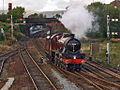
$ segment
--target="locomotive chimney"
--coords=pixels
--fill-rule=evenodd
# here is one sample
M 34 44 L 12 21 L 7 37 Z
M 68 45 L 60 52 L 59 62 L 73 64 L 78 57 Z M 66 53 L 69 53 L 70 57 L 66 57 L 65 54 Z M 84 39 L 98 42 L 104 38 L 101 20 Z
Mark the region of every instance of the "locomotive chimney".
M 76 37 L 75 36 L 75 34 L 71 34 L 72 38 Z

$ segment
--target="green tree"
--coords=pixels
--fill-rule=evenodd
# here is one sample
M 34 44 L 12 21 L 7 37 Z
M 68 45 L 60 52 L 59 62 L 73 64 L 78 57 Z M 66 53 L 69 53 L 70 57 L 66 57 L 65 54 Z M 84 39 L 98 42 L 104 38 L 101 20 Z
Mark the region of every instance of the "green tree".
M 8 16 L 5 14 L 1 14 L 0 17 L 0 21 L 2 22 L 6 22 L 6 20 Z
M 25 8 L 21 7 L 17 7 L 15 8 L 7 13 L 7 14 L 10 19 L 11 14 L 13 17 L 13 21 L 16 22 L 20 19 L 23 18 L 25 12 Z
M 46 18 L 46 15 L 34 13 L 34 14 L 29 15 L 28 18 Z
M 44 18 L 44 16 L 45 15 L 41 14 L 40 13 L 39 18 Z
M 29 15 L 28 18 L 38 18 L 39 15 L 36 13 Z
M 95 16 L 95 21 L 92 23 L 93 27 L 92 29 L 87 32 L 87 33 L 88 36 L 93 35 L 94 32 L 95 39 L 97 37 L 104 37 L 105 39 L 106 35 L 107 27 L 106 18 L 109 13 L 111 19 L 112 18 L 119 18 L 119 9 L 114 7 L 113 5 L 107 4 L 103 4 L 99 2 L 94 2 L 96 3 L 93 3 L 89 5 L 88 6 L 88 11 L 93 13 L 94 18 Z M 110 26 L 110 30 L 112 30 L 113 27 L 118 27 L 119 29 L 119 23 L 117 22 L 111 22 Z M 96 24 L 96 22 L 99 26 L 98 30 L 96 30 L 96 25 L 95 27 Z
M 59 14 L 56 14 L 54 17 L 58 19 L 63 17 Z
M 40 13 L 39 18 L 46 18 L 46 15 L 41 14 Z

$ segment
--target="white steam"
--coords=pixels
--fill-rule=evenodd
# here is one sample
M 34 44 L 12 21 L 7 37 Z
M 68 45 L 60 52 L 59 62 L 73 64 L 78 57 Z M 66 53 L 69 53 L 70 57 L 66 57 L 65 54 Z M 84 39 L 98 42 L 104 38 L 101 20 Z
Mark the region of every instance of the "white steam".
M 92 28 L 92 22 L 94 19 L 94 18 L 91 13 L 89 13 L 85 6 L 85 4 L 79 2 L 75 0 L 74 0 L 70 6 L 69 7 L 65 14 L 63 15 L 61 20 L 62 22 L 65 26 L 67 28 L 74 34 L 78 37 L 81 38 L 81 37 L 85 37 L 85 33 L 88 29 Z

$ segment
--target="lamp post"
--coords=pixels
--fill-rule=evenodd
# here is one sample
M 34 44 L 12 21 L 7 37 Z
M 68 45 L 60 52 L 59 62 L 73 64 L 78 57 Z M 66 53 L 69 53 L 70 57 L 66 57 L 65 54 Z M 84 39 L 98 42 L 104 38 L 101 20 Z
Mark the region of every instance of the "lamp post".
M 107 15 L 107 60 L 109 65 L 110 63 L 110 21 L 118 21 L 118 19 L 110 19 L 110 17 L 111 16 Z

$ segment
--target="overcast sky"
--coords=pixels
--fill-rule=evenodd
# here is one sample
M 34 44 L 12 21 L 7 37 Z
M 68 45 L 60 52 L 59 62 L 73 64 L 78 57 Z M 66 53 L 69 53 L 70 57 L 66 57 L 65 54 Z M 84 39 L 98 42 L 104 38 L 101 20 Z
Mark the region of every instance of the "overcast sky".
M 92 2 L 95 1 L 100 1 L 104 3 L 108 3 L 107 4 L 111 2 L 111 1 L 115 1 L 113 0 L 4 0 L 4 4 L 5 2 L 4 7 L 6 11 L 8 7 L 8 3 L 11 3 L 9 2 L 13 3 L 13 7 L 20 6 L 25 7 L 26 10 L 43 11 L 50 11 L 55 10 L 66 9 L 64 8 L 68 6 L 72 3 L 71 2 L 75 1 L 76 3 L 78 1 L 82 3 L 83 2 L 87 3 L 87 4 Z M 3 9 L 3 0 L 0 0 L 0 10 Z

